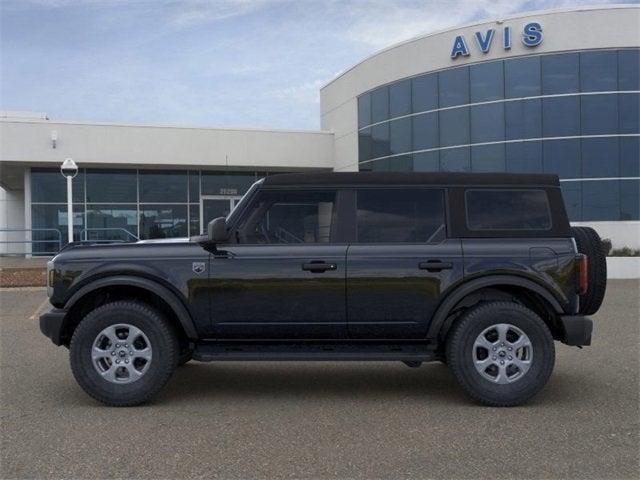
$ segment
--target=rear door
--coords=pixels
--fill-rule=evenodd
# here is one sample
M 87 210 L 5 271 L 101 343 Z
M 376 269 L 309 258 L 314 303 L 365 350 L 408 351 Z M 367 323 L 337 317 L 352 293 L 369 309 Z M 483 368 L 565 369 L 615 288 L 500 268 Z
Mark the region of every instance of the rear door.
M 445 189 L 439 188 L 403 187 L 399 188 L 363 188 L 355 191 L 354 242 L 350 243 L 347 255 L 347 311 L 349 334 L 351 338 L 425 338 L 431 318 L 441 299 L 443 292 L 463 277 L 463 260 L 460 240 L 447 238 Z

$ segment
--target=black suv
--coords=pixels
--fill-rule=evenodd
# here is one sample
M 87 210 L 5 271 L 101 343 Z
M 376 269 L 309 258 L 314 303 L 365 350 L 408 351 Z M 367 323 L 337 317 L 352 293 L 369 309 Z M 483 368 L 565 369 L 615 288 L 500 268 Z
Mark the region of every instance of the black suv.
M 376 360 L 400 361 L 413 368 L 427 361 L 444 361 L 467 392 L 482 403 L 495 406 L 519 405 L 544 387 L 554 367 L 554 339 L 575 346 L 590 345 L 593 322 L 585 316 L 598 311 L 606 287 L 606 264 L 600 239 L 592 229 L 569 227 L 557 176 L 497 174 L 413 174 L 366 172 L 273 175 L 255 183 L 229 216 L 210 221 L 206 237 L 106 245 L 70 244 L 48 264 L 48 290 L 53 309 L 40 317 L 40 330 L 56 344 L 69 347 L 72 371 L 79 384 L 92 397 L 107 404 L 122 406 L 143 403 L 162 388 L 177 366 L 189 361 L 250 360 Z

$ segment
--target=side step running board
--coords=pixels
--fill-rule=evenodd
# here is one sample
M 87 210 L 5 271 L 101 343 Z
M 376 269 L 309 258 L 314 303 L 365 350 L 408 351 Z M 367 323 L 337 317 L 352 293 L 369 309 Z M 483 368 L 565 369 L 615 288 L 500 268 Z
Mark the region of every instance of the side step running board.
M 436 360 L 436 356 L 426 343 L 352 343 L 348 344 L 332 343 L 248 343 L 226 342 L 204 342 L 196 345 L 193 355 L 194 360 L 203 361 L 387 361 L 426 362 Z

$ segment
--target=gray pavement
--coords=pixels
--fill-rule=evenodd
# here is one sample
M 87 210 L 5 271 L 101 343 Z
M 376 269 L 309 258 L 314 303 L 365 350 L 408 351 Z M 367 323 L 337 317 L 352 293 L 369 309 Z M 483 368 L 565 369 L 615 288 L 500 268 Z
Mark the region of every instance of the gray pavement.
M 639 282 L 611 281 L 605 305 L 596 318 L 594 345 L 581 350 L 557 344 L 557 365 L 548 386 L 526 406 L 508 409 L 485 408 L 471 403 L 442 364 L 430 364 L 416 370 L 394 363 L 255 363 L 189 364 L 179 369 L 159 396 L 148 406 L 123 409 L 103 407 L 84 394 L 72 379 L 66 349 L 56 347 L 40 334 L 37 324 L 38 311 L 46 307 L 44 289 L 2 290 L 0 296 L 1 478 L 476 478 L 639 478 L 639 344 Z

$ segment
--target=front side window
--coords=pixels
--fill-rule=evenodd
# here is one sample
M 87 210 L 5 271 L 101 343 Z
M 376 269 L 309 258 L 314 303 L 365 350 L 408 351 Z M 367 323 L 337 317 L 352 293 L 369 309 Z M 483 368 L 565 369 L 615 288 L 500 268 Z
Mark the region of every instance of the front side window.
M 470 230 L 548 230 L 552 227 L 547 196 L 545 190 L 531 190 L 468 190 L 465 195 L 466 201 L 467 225 Z
M 334 223 L 336 200 L 336 190 L 323 190 L 309 191 L 262 191 L 246 213 L 243 225 L 238 229 L 239 243 L 248 244 L 287 244 L 330 243 Z
M 444 235 L 445 219 L 443 193 L 442 189 L 416 189 L 384 189 L 358 190 L 357 195 L 357 242 L 362 243 L 430 243 L 440 240 Z

